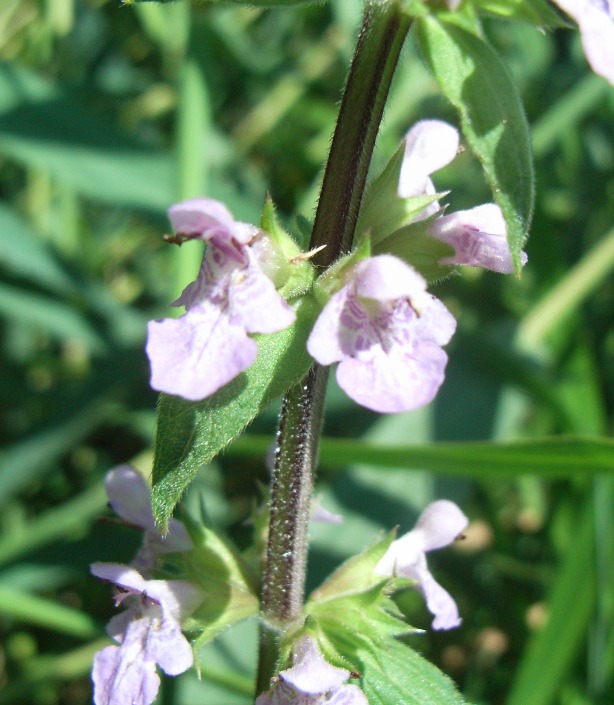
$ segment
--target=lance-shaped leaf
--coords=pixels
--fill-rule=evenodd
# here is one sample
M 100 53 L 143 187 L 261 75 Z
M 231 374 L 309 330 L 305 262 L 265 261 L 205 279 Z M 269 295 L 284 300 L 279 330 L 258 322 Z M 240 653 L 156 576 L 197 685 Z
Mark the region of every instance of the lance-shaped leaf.
M 503 212 L 507 227 L 507 235 L 516 271 L 520 272 L 522 247 L 526 239 L 532 215 L 534 192 L 534 181 L 529 130 L 519 95 L 509 73 L 495 52 L 484 40 L 453 23 L 428 16 L 419 18 L 417 23 L 419 40 L 423 52 L 445 95 L 460 113 L 462 130 L 469 145 L 480 161 L 497 202 Z
M 201 467 L 209 462 L 253 420 L 262 409 L 303 377 L 313 362 L 306 350 L 306 341 L 319 309 L 310 298 L 305 297 L 296 305 L 297 321 L 290 327 L 272 335 L 254 336 L 259 346 L 258 357 L 252 366 L 216 393 L 201 402 L 193 403 L 178 397 L 162 394 L 159 401 L 154 450 L 152 501 L 155 521 L 165 532 L 174 508 L 192 479 Z
M 330 470 L 339 470 L 355 463 L 383 468 L 406 468 L 409 473 L 418 468 L 449 476 L 461 476 L 479 479 L 512 478 L 533 474 L 545 479 L 571 479 L 582 480 L 603 473 L 614 474 L 614 441 L 608 438 L 573 436 L 558 436 L 510 442 L 475 441 L 431 443 L 427 445 L 407 444 L 375 444 L 355 439 L 323 438 L 320 447 L 320 465 Z M 265 453 L 270 443 L 270 438 L 245 434 L 230 450 L 229 454 L 238 456 Z

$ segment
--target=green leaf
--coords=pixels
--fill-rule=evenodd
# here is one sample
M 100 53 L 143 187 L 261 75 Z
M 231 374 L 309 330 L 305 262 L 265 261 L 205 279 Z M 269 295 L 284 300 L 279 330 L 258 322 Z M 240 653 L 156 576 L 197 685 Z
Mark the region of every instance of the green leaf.
M 425 445 L 378 444 L 349 439 L 322 438 L 320 450 L 320 467 L 331 469 L 341 469 L 353 464 L 368 465 L 383 468 L 406 468 L 408 472 L 418 468 L 453 476 L 462 476 L 478 478 L 511 477 L 533 474 L 546 478 L 571 478 L 582 479 L 597 474 L 614 472 L 614 441 L 607 438 L 561 436 L 520 442 L 496 442 L 486 441 L 464 442 L 444 442 Z M 265 452 L 271 439 L 254 435 L 245 435 L 228 450 L 231 455 L 251 455 Z
M 191 579 L 199 585 L 205 594 L 202 604 L 192 616 L 187 627 L 200 631 L 193 647 L 198 650 L 230 625 L 256 614 L 259 608 L 258 591 L 258 582 L 250 567 L 231 544 L 206 525 L 195 522 L 185 515 L 183 519 L 194 543 L 194 549 L 181 554 L 181 565 Z
M 17 702 L 31 702 L 33 693 L 39 687 L 46 692 L 53 692 L 53 683 L 60 681 L 67 681 L 77 678 L 86 676 L 91 670 L 92 661 L 96 652 L 110 644 L 111 640 L 107 637 L 72 649 L 67 650 L 60 654 L 48 651 L 27 659 L 18 677 L 12 679 L 0 692 L 0 705 L 13 705 Z
M 5 530 L 0 539 L 0 564 L 14 561 L 22 555 L 45 546 L 54 545 L 67 538 L 77 535 L 84 535 L 96 517 L 102 514 L 108 502 L 104 485 L 101 481 L 70 500 L 66 501 L 60 505 L 34 517 L 30 517 L 25 525 L 11 531 Z M 26 484 L 31 484 L 30 476 L 26 475 Z M 5 503 L 4 497 L 0 496 L 0 506 Z M 41 461 L 45 460 L 45 455 L 41 454 Z M 54 467 L 50 459 L 47 465 Z M 23 459 L 27 460 L 28 456 L 24 454 Z
M 92 109 L 80 96 L 14 63 L 0 62 L 0 153 L 24 165 L 43 172 L 82 195 L 118 206 L 143 208 L 154 213 L 161 213 L 177 199 L 177 166 L 170 151 L 155 149 L 132 138 L 111 121 L 106 113 Z M 243 211 L 250 211 L 253 203 L 243 194 L 239 194 L 222 169 L 211 178 L 208 195 L 226 202 Z
M 152 500 L 154 515 L 159 525 L 165 530 L 175 506 L 192 479 L 201 467 L 209 462 L 253 420 L 262 409 L 305 375 L 313 362 L 306 350 L 306 341 L 319 310 L 310 297 L 304 297 L 296 304 L 297 320 L 292 327 L 271 335 L 255 336 L 259 347 L 258 359 L 249 369 L 209 398 L 199 403 L 192 403 L 178 397 L 162 394 L 159 401 L 154 451 Z
M 384 650 L 379 651 L 376 655 L 363 654 L 362 686 L 370 705 L 463 705 L 465 701 L 449 678 L 432 664 L 410 648 L 397 641 L 391 641 Z
M 484 40 L 453 23 L 427 16 L 417 19 L 418 36 L 422 50 L 445 95 L 459 112 L 464 136 L 481 163 L 496 200 L 503 212 L 508 230 L 508 239 L 517 274 L 521 269 L 520 254 L 527 235 L 532 215 L 534 195 L 534 180 L 529 129 L 517 89 L 507 70 L 495 52 Z
M 595 618 L 595 607 L 598 593 L 597 586 L 595 546 L 595 516 L 590 498 L 577 521 L 574 536 L 565 553 L 564 558 L 547 599 L 548 619 L 544 627 L 533 634 L 523 654 L 507 700 L 507 705 L 550 705 L 566 679 Z
M 154 211 L 162 211 L 174 199 L 173 165 L 170 155 L 145 148 L 127 137 L 102 115 L 92 110 L 75 96 L 58 89 L 54 85 L 22 67 L 0 62 L 0 152 L 24 164 L 44 171 L 81 194 L 119 205 L 128 205 L 148 208 Z
M 43 331 L 61 340 L 78 341 L 86 345 L 89 350 L 99 353 L 106 351 L 107 347 L 106 343 L 81 312 L 75 309 L 74 304 L 45 295 L 33 292 L 25 288 L 11 286 L 0 283 L 0 312 L 6 319 L 12 319 L 21 324 L 26 324 Z
M 92 430 L 105 421 L 114 413 L 113 407 L 106 403 L 109 397 L 105 395 L 80 408 L 74 415 L 56 418 L 53 423 L 48 425 L 42 430 L 14 444 L 5 450 L 0 457 L 0 507 L 8 503 L 11 499 L 25 488 L 37 481 L 46 473 L 54 469 L 54 464 L 60 456 L 76 447 Z

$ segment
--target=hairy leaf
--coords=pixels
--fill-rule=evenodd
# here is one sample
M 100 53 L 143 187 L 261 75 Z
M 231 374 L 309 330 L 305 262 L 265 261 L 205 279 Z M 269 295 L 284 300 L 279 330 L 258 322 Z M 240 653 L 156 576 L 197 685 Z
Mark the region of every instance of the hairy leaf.
M 507 70 L 496 53 L 484 40 L 453 23 L 431 17 L 421 17 L 417 23 L 419 40 L 423 52 L 445 95 L 459 112 L 464 136 L 481 163 L 496 200 L 503 212 L 507 226 L 509 243 L 517 273 L 521 269 L 520 254 L 527 235 L 532 215 L 534 195 L 534 181 L 529 129 L 517 89 Z
M 410 648 L 397 641 L 391 641 L 385 649 L 375 654 L 370 653 L 363 656 L 362 685 L 370 705 L 461 705 L 465 702 L 450 679 L 432 664 Z

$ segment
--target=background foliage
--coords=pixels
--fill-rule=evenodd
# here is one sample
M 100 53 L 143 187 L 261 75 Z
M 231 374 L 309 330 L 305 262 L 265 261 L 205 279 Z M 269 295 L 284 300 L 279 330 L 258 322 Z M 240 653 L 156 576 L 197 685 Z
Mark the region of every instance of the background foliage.
M 0 385 L 2 389 L 0 483 L 0 704 L 77 705 L 91 701 L 88 673 L 92 655 L 105 642 L 104 625 L 112 611 L 109 589 L 89 576 L 89 562 L 129 560 L 139 538 L 110 519 L 101 482 L 107 468 L 130 459 L 149 472 L 156 395 L 149 389 L 143 346 L 146 320 L 163 315 L 199 266 L 198 244 L 175 248 L 162 242 L 168 204 L 200 193 L 225 200 L 238 218 L 256 223 L 267 189 L 288 221 L 296 211 L 311 217 L 361 8 L 360 0 L 334 0 L 329 5 L 282 10 L 179 4 L 122 7 L 114 0 L 5 0 L 0 8 Z M 365 547 L 377 532 L 397 524 L 406 531 L 427 501 L 443 496 L 456 500 L 474 520 L 465 543 L 432 559 L 441 581 L 458 600 L 465 622 L 459 631 L 413 636 L 411 643 L 452 676 L 470 701 L 492 705 L 604 705 L 614 700 L 614 554 L 612 417 L 614 398 L 614 89 L 588 71 L 574 32 L 544 35 L 529 26 L 487 20 L 486 33 L 521 88 L 532 129 L 538 192 L 528 263 L 521 280 L 470 270 L 437 286 L 437 293 L 460 319 L 446 382 L 434 405 L 416 413 L 382 418 L 354 406 L 331 386 L 320 477 L 324 505 L 347 516 L 343 526 L 314 526 L 309 580 L 312 588 L 344 557 Z M 277 414 L 273 405 L 232 449 L 201 472 L 186 501 L 193 506 L 203 498 L 211 517 L 245 547 L 251 534 L 245 521 L 267 477 L 264 457 Z M 254 624 L 234 627 L 204 652 L 202 683 L 191 673 L 166 684 L 160 701 L 178 705 L 250 703 Z M 395 81 L 377 149 L 375 169 L 383 164 L 409 126 L 422 116 L 456 120 L 410 40 Z M 452 189 L 452 210 L 490 200 L 478 165 L 468 152 L 435 178 L 439 189 Z M 418 597 L 409 591 L 398 600 L 414 625 L 427 628 L 430 621 Z M 540 438 L 560 435 L 585 437 L 545 443 Z M 439 443 L 451 441 L 489 441 L 458 447 Z M 506 451 L 491 443 L 521 443 Z

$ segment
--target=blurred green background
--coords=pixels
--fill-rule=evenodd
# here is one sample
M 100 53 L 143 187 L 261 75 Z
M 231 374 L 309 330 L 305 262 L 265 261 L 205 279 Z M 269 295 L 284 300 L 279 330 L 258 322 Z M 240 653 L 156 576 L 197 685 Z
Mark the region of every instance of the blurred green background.
M 196 271 L 202 254 L 194 242 L 180 249 L 164 244 L 167 206 L 181 199 L 203 194 L 226 202 L 237 218 L 255 223 L 268 189 L 288 224 L 297 212 L 311 218 L 361 10 L 360 0 L 334 0 L 325 6 L 269 11 L 185 3 L 123 7 L 115 0 L 3 0 L 0 4 L 0 374 L 0 705 L 78 705 L 92 701 L 88 673 L 93 653 L 105 643 L 104 625 L 112 613 L 111 591 L 88 575 L 91 561 L 129 561 L 139 537 L 111 520 L 101 482 L 107 468 L 130 459 L 149 472 L 156 396 L 148 387 L 148 371 L 143 349 L 146 320 L 162 316 Z M 614 525 L 613 450 L 607 443 L 570 443 L 555 454 L 538 440 L 513 457 L 479 446 L 463 449 L 457 459 L 428 455 L 444 441 L 528 441 L 558 434 L 606 437 L 612 429 L 614 386 L 614 88 L 588 71 L 576 33 L 563 31 L 548 36 L 527 25 L 488 20 L 485 29 L 519 84 L 533 130 L 538 202 L 522 280 L 469 270 L 434 288 L 459 319 L 446 382 L 434 405 L 414 413 L 382 418 L 353 406 L 331 382 L 326 434 L 390 446 L 415 443 L 426 452 L 367 458 L 373 465 L 351 465 L 365 455 L 325 441 L 318 490 L 325 506 L 347 516 L 343 526 L 314 525 L 309 581 L 312 587 L 347 554 L 360 550 L 382 529 L 410 529 L 421 507 L 436 497 L 454 498 L 473 519 L 465 543 L 431 558 L 434 573 L 458 601 L 465 622 L 459 630 L 413 637 L 410 643 L 450 674 L 471 702 L 492 705 L 610 705 L 614 700 Z M 271 408 L 250 430 L 254 435 L 202 472 L 186 500 L 189 507 L 203 497 L 210 515 L 245 547 L 251 532 L 245 521 L 266 477 L 261 434 L 272 434 L 277 409 Z M 234 627 L 202 654 L 203 681 L 191 673 L 165 683 L 159 702 L 180 705 L 250 703 L 255 625 Z M 373 166 L 381 167 L 412 123 L 423 116 L 455 120 L 409 39 L 395 79 Z M 434 178 L 439 190 L 450 189 L 451 210 L 491 200 L 477 163 L 467 151 Z M 413 624 L 428 629 L 430 620 L 418 595 L 409 591 L 398 599 Z

